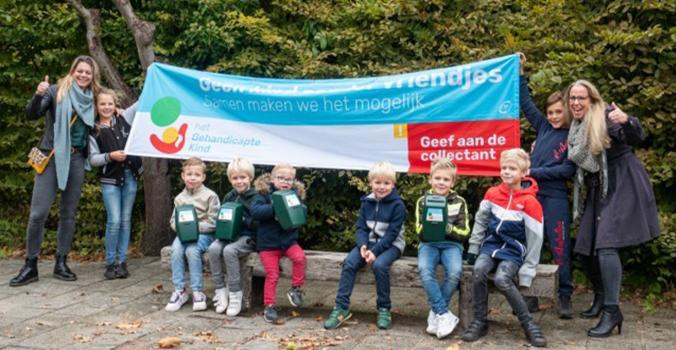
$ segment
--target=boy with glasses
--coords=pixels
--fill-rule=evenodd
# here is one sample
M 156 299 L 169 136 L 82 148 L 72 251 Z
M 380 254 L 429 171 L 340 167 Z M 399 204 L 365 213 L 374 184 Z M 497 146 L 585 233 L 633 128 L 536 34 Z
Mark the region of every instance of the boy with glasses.
M 263 317 L 266 322 L 275 322 L 278 318 L 276 306 L 276 288 L 279 278 L 279 261 L 282 256 L 287 256 L 292 261 L 292 288 L 286 293 L 290 303 L 295 307 L 302 306 L 302 293 L 301 288 L 304 283 L 305 273 L 305 253 L 298 243 L 299 228 L 285 230 L 277 219 L 272 200 L 272 193 L 278 191 L 294 190 L 300 200 L 304 199 L 305 193 L 304 185 L 300 182 L 295 180 L 296 170 L 291 165 L 283 163 L 275 166 L 270 174 L 264 174 L 255 181 L 255 187 L 258 192 L 251 205 L 251 214 L 253 219 L 259 222 L 257 234 L 256 245 L 261 261 L 266 273 L 264 287 L 264 302 L 265 308 Z

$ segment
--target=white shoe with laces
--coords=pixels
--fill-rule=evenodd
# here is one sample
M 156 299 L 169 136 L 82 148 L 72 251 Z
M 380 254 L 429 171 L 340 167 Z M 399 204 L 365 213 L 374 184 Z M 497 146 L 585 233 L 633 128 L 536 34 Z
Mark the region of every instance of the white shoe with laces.
M 427 322 L 427 326 L 426 331 L 428 334 L 435 335 L 437 334 L 438 323 L 437 316 L 432 310 L 430 310 L 428 315 Z
M 194 291 L 193 294 L 193 311 L 203 311 L 207 309 L 206 296 L 203 292 L 199 291 Z
M 169 303 L 165 306 L 165 310 L 168 311 L 173 312 L 177 311 L 187 302 L 189 298 L 187 293 L 183 290 L 177 290 L 172 293 Z
M 459 322 L 459 318 L 455 316 L 452 312 L 448 311 L 448 312 L 441 315 L 436 315 L 437 323 L 437 330 L 436 334 L 437 338 L 441 339 L 451 334 L 458 323 Z
M 213 298 L 216 313 L 217 313 L 221 314 L 225 312 L 228 307 L 228 296 L 227 289 L 225 288 L 219 288 L 215 290 L 215 294 Z
M 226 311 L 227 316 L 231 316 L 232 317 L 236 316 L 240 313 L 242 308 L 242 303 L 243 293 L 240 289 L 240 291 L 234 292 L 229 293 L 229 296 L 230 302 L 227 308 L 227 313 Z

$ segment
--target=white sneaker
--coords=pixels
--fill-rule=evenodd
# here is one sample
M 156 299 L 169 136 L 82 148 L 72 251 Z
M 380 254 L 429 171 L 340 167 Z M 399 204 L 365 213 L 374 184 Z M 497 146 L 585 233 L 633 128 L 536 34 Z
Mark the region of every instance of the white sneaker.
M 437 315 L 431 310 L 430 310 L 428 315 L 427 322 L 427 327 L 426 332 L 432 335 L 436 335 L 437 333 L 438 324 Z
M 441 315 L 437 315 L 437 326 L 438 324 L 436 335 L 439 339 L 441 339 L 451 334 L 454 329 L 459 322 L 459 318 L 455 316 L 452 312 L 448 311 L 448 312 Z
M 213 298 L 216 313 L 217 313 L 221 314 L 225 312 L 228 307 L 228 298 L 227 289 L 225 288 L 219 288 L 215 290 L 215 294 Z
M 189 298 L 187 293 L 183 290 L 177 290 L 172 293 L 169 303 L 166 305 L 165 310 L 168 311 L 173 312 L 177 311 L 187 302 Z
M 199 291 L 194 291 L 193 294 L 193 311 L 203 311 L 207 309 L 206 296 L 203 292 Z
M 231 316 L 232 317 L 236 316 L 241 312 L 242 304 L 243 293 L 240 289 L 240 291 L 234 292 L 229 293 L 229 296 L 230 302 L 227 308 L 227 316 Z

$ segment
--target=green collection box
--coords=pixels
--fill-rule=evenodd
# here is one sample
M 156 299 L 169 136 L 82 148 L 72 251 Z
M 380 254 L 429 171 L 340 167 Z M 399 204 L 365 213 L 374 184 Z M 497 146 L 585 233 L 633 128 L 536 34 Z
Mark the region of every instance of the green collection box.
M 278 221 L 284 230 L 300 227 L 306 223 L 306 212 L 305 207 L 301 202 L 297 194 L 294 191 L 289 190 L 285 191 L 277 191 L 272 194 L 272 199 L 274 211 Z
M 184 243 L 197 241 L 199 236 L 199 229 L 197 215 L 193 205 L 182 205 L 175 208 L 175 224 L 177 235 L 180 241 Z
M 221 207 L 218 214 L 216 225 L 216 229 L 215 238 L 223 240 L 234 241 L 238 239 L 241 231 L 243 218 L 243 208 L 242 204 L 234 202 L 226 202 Z
M 447 205 L 447 200 L 445 196 L 435 195 L 426 195 L 423 200 L 422 235 L 422 241 L 429 242 L 442 241 L 445 239 L 446 231 L 448 210 Z

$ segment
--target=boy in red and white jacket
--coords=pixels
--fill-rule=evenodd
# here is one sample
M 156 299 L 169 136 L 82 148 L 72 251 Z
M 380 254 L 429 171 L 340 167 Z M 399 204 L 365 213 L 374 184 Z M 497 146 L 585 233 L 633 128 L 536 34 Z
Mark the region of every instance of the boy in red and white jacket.
M 500 175 L 502 183 L 489 189 L 486 193 L 475 216 L 475 223 L 469 242 L 468 263 L 473 266 L 473 309 L 474 319 L 463 335 L 463 341 L 475 341 L 487 334 L 488 326 L 487 319 L 488 273 L 495 270 L 494 284 L 505 297 L 516 314 L 530 343 L 534 346 L 546 347 L 546 340 L 542 331 L 535 323 L 522 296 L 514 282 L 517 272 L 519 286 L 529 287 L 535 275 L 543 239 L 543 219 L 542 208 L 536 197 L 538 189 L 535 179 L 524 177 L 530 165 L 528 154 L 520 148 L 503 151 L 500 160 Z

